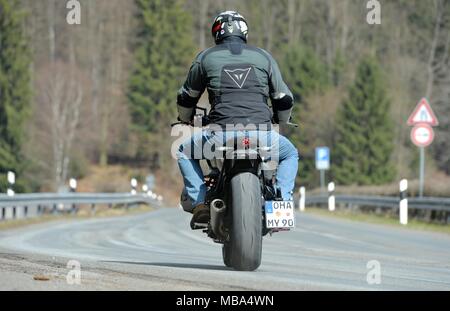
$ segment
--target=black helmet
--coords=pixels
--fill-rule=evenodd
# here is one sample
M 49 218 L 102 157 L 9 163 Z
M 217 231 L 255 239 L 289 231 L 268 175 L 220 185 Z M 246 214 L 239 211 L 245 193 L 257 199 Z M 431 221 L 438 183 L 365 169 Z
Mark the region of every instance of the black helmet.
M 218 43 L 227 37 L 232 36 L 237 36 L 242 38 L 247 43 L 248 26 L 246 21 L 243 16 L 238 13 L 234 11 L 226 11 L 219 14 L 214 20 L 212 27 L 212 34 L 215 39 L 215 42 Z

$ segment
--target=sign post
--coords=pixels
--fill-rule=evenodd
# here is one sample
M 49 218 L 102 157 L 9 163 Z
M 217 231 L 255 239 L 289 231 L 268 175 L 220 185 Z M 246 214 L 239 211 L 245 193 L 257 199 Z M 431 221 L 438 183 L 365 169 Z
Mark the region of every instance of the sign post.
M 330 169 L 330 151 L 328 147 L 317 147 L 315 150 L 315 159 L 316 169 L 320 171 L 320 185 L 322 192 L 325 192 L 325 171 Z
M 425 151 L 424 147 L 419 147 L 420 149 L 420 160 L 419 185 L 419 197 L 421 198 L 423 197 L 424 187 L 425 169 Z
M 151 174 L 146 177 L 146 184 L 148 188 L 148 190 L 154 190 L 155 184 L 155 176 L 152 174 Z
M 407 125 L 414 126 L 411 132 L 411 139 L 414 144 L 419 147 L 420 153 L 419 182 L 419 196 L 423 197 L 424 182 L 425 176 L 425 147 L 429 146 L 433 142 L 434 138 L 434 132 L 432 126 L 437 126 L 439 123 L 427 99 L 423 98 L 418 104 L 408 120 Z

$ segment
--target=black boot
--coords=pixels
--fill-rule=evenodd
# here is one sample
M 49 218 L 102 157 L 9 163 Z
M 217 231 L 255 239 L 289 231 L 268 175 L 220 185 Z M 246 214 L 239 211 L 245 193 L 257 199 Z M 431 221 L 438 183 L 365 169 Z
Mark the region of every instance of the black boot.
M 190 223 L 191 229 L 198 229 L 206 226 L 210 220 L 210 211 L 208 207 L 204 204 L 199 204 L 201 205 L 196 206 L 193 211 L 193 216 Z

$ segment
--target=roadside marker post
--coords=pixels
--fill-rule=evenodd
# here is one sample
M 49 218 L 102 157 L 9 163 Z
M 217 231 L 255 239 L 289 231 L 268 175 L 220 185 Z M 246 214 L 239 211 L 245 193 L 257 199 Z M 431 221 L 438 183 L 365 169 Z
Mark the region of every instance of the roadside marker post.
M 75 178 L 71 178 L 69 181 L 70 192 L 73 193 L 75 193 L 77 190 L 77 180 Z M 77 209 L 75 204 L 72 204 L 71 209 L 71 213 L 74 214 L 77 212 Z
M 15 173 L 11 171 L 8 171 L 7 176 L 8 185 L 7 192 L 7 196 L 11 196 L 11 197 L 15 195 L 14 187 L 16 176 L 15 178 Z M 17 207 L 14 206 L 10 207 L 12 211 L 12 218 L 14 219 L 16 216 L 16 208 Z M 2 218 L 4 218 L 3 216 Z M 3 211 L 2 212 L 3 214 Z
M 69 182 L 70 192 L 76 192 L 77 188 L 77 180 L 75 178 L 71 178 Z
M 137 193 L 136 188 L 137 190 L 138 183 L 136 179 L 134 178 L 132 178 L 130 182 L 131 186 L 131 193 L 132 195 L 136 195 Z
M 334 182 L 330 182 L 328 185 L 328 208 L 331 212 L 335 211 L 335 197 L 334 193 L 335 189 L 335 184 Z
M 15 173 L 11 171 L 8 171 L 7 176 L 7 180 L 9 185 L 7 191 L 7 195 L 10 196 L 14 196 L 15 194 L 14 189 L 13 191 L 16 178 L 15 177 Z
M 300 187 L 299 190 L 299 209 L 302 213 L 305 209 L 305 187 Z
M 399 213 L 400 220 L 400 224 L 405 225 L 409 224 L 408 223 L 408 203 L 407 196 L 408 182 L 406 179 L 402 179 L 404 180 L 401 180 L 399 185 L 400 191 Z
M 148 187 L 147 184 L 143 184 L 145 185 L 142 185 L 142 191 L 145 195 L 148 191 Z

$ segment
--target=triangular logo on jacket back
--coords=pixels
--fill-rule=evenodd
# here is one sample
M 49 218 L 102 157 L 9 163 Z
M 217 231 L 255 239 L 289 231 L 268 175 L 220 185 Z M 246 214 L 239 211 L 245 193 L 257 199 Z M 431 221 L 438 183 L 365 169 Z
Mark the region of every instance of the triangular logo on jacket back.
M 248 68 L 242 69 L 238 69 L 230 70 L 224 69 L 224 70 L 228 75 L 235 83 L 241 90 L 246 81 L 250 72 L 251 68 L 251 67 Z

